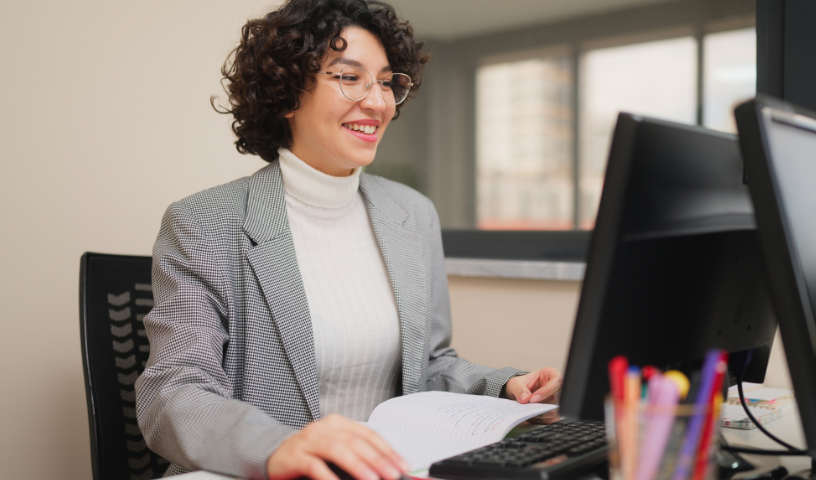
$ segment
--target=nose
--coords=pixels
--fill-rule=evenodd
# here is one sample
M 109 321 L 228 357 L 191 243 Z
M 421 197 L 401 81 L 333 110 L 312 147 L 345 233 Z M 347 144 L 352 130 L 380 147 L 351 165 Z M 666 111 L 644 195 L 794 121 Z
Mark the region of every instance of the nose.
M 367 96 L 360 101 L 361 108 L 377 113 L 383 112 L 387 108 L 387 104 L 383 101 L 383 94 L 381 85 L 377 82 L 373 82 Z

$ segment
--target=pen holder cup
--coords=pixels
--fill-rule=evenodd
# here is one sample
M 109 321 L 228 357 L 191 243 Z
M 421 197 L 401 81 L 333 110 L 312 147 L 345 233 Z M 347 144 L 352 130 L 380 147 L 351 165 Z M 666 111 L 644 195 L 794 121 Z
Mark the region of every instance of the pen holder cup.
M 617 406 L 609 396 L 605 402 L 605 417 L 607 437 L 609 448 L 610 480 L 716 480 L 715 452 L 718 446 L 719 413 L 692 405 L 644 405 L 627 410 L 622 404 Z

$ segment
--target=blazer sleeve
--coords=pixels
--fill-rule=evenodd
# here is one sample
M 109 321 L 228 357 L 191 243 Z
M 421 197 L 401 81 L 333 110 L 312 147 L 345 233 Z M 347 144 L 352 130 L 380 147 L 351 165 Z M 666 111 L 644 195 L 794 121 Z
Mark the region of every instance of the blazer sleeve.
M 164 216 L 153 254 L 153 281 L 155 305 L 144 321 L 151 348 L 150 356 L 143 373 L 136 382 L 137 418 L 147 444 L 151 449 L 177 465 L 193 470 L 203 469 L 246 478 L 266 478 L 266 460 L 282 442 L 297 431 L 281 424 L 256 407 L 234 398 L 231 380 L 222 366 L 222 356 L 229 340 L 228 324 L 229 296 L 226 286 L 228 282 L 220 270 L 218 256 L 213 250 L 213 243 L 185 203 L 176 203 L 170 207 Z
M 500 395 L 505 384 L 510 378 L 527 373 L 510 367 L 495 369 L 475 364 L 459 357 L 451 346 L 452 330 L 449 294 L 439 219 L 436 211 L 431 203 L 430 210 L 430 226 L 426 232 L 426 270 L 430 277 L 428 283 L 429 288 L 428 295 L 430 299 L 428 325 L 430 348 L 430 356 L 428 364 L 428 390 L 441 390 L 462 393 L 485 395 L 496 397 Z

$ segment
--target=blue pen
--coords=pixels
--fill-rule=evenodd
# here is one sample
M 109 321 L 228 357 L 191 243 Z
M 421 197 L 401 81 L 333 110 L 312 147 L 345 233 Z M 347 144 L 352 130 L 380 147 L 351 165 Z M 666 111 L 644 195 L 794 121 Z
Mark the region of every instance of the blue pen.
M 697 451 L 701 433 L 706 417 L 705 413 L 714 383 L 716 367 L 720 357 L 720 351 L 712 350 L 707 354 L 703 370 L 703 376 L 698 394 L 695 400 L 695 409 L 689 424 L 685 439 L 677 461 L 672 480 L 687 480 L 695 463 L 695 455 Z

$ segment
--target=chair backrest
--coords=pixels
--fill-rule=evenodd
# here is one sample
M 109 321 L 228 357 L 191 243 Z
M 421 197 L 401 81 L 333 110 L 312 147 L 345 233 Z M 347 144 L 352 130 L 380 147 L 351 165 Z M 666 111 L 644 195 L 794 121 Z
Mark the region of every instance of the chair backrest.
M 162 476 L 169 463 L 148 449 L 136 422 L 134 382 L 143 369 L 149 355 L 149 347 L 142 320 L 154 305 L 151 284 L 151 258 L 147 256 L 131 256 L 84 253 L 81 259 L 80 272 L 80 319 L 83 362 L 90 433 L 93 480 L 135 480 L 150 479 Z

